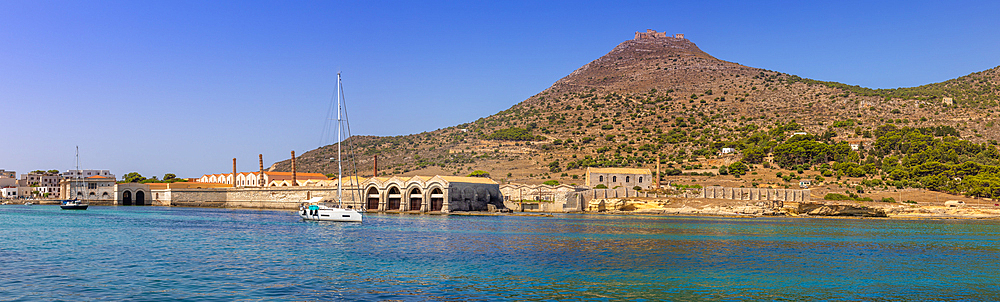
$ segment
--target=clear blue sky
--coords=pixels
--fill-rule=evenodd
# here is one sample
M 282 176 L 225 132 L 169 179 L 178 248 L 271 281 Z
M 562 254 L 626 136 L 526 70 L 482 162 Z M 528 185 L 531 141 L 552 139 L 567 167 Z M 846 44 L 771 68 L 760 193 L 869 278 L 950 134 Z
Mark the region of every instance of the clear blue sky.
M 175 173 L 183 178 L 230 171 L 232 157 L 238 158 L 240 171 L 257 170 L 257 154 L 263 153 L 266 165 L 287 158 L 291 149 L 301 153 L 319 147 L 326 109 L 334 92 L 335 72 L 342 71 L 354 134 L 397 135 L 429 131 L 478 119 L 517 104 L 646 28 L 684 34 L 706 52 L 720 59 L 811 78 L 879 88 L 914 86 L 941 81 L 1000 65 L 1000 1 L 937 1 L 933 2 L 807 1 L 448 1 L 70 1 L 0 0 L 0 110 L 4 123 L 0 168 L 24 173 L 36 169 L 72 169 L 75 146 L 80 145 L 82 169 L 109 169 L 119 176 L 135 171 L 147 176 Z

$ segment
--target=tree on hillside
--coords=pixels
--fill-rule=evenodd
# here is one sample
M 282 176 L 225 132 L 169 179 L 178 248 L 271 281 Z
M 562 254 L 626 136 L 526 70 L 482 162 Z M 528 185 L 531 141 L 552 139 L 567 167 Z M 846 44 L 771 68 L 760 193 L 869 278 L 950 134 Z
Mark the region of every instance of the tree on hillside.
M 548 164 L 549 170 L 552 174 L 553 173 L 561 172 L 560 164 L 558 160 L 551 162 Z
M 728 166 L 728 171 L 730 174 L 738 176 L 745 175 L 749 169 L 744 163 L 738 161 Z
M 176 179 L 176 175 L 172 173 L 167 173 L 163 176 L 162 180 L 166 181 L 174 179 Z
M 123 176 L 123 181 L 129 183 L 137 183 L 145 180 L 147 179 L 137 172 L 131 172 Z

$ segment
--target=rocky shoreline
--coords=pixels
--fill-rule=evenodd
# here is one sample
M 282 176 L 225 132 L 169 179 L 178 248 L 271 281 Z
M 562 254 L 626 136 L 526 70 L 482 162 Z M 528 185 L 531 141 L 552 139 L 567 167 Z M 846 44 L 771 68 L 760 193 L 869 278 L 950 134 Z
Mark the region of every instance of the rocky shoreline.
M 892 203 L 872 203 L 825 201 L 799 202 L 780 202 L 760 201 L 746 202 L 703 199 L 640 199 L 599 199 L 591 201 L 589 210 L 575 213 L 596 214 L 690 216 L 761 217 L 792 217 L 811 218 L 822 217 L 847 218 L 931 219 L 1000 219 L 1000 205 L 952 205 L 932 203 L 916 204 Z M 172 206 L 280 210 L 290 210 L 257 204 L 230 204 L 216 202 L 212 203 L 194 203 L 178 204 Z M 391 213 L 410 214 L 477 215 L 519 215 L 547 217 L 552 213 L 537 211 L 508 213 L 488 212 L 419 213 L 399 212 Z M 58 205 L 58 200 L 30 200 L 36 205 Z M 24 203 L 9 202 L 4 205 L 20 205 Z M 110 205 L 95 203 L 91 205 Z
M 810 218 L 811 217 L 917 219 L 1000 219 L 1000 206 L 951 206 L 943 204 L 925 204 L 919 205 L 895 203 L 881 203 L 877 204 L 821 201 L 777 204 L 771 203 L 740 203 L 703 200 L 642 200 L 613 199 L 609 200 L 598 200 L 591 203 L 604 203 L 607 209 L 595 213 L 620 214 L 710 216 L 754 217 L 774 216 Z

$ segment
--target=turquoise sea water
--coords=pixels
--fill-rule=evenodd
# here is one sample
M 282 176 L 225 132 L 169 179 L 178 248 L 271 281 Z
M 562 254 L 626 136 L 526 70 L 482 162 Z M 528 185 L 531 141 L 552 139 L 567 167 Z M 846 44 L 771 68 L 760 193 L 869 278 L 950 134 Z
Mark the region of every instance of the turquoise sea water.
M 484 300 L 663 300 L 686 301 L 719 300 L 950 300 L 1000 300 L 998 253 L 1000 222 L 965 220 L 887 220 L 560 215 L 553 217 L 401 215 L 366 215 L 364 224 L 302 222 L 293 212 L 277 211 L 150 207 L 93 207 L 85 211 L 64 211 L 55 206 L 7 206 L 0 206 L 0 300 L 119 300 L 142 301 L 184 300 L 197 301 L 270 300 Z

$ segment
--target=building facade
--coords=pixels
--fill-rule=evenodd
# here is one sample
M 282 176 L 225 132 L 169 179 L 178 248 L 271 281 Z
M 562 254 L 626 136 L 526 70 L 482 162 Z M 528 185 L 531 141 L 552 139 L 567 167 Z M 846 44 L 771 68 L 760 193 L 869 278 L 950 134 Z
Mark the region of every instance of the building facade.
M 414 176 L 409 178 L 389 177 L 376 177 L 367 179 L 359 184 L 363 188 L 364 208 L 370 211 L 406 211 L 429 212 L 475 211 L 484 211 L 489 209 L 489 205 L 499 208 L 503 208 L 503 202 L 498 183 L 488 178 L 477 177 L 437 176 Z
M 652 174 L 650 169 L 626 168 L 598 168 L 588 167 L 585 176 L 587 188 L 593 188 L 599 185 L 603 185 L 607 188 L 614 188 L 618 187 L 633 188 L 637 186 L 643 189 L 649 189 L 653 182 Z
M 93 176 L 100 176 L 112 179 L 113 181 L 117 177 L 113 174 L 111 174 L 109 170 L 68 170 L 64 172 L 60 175 L 64 178 L 85 178 Z
M 328 177 L 320 173 L 295 173 L 294 182 L 292 172 L 280 172 L 264 171 L 262 179 L 260 172 L 237 172 L 234 180 L 233 173 L 217 174 L 207 174 L 198 179 L 197 182 L 208 183 L 215 183 L 228 184 L 232 185 L 235 181 L 237 187 L 284 186 L 291 186 L 293 182 L 297 185 L 304 181 L 314 181 L 312 182 L 329 181 Z
M 81 179 L 63 179 L 60 183 L 61 189 L 60 199 L 70 199 L 89 200 L 111 201 L 115 200 L 115 179 L 98 175 L 93 176 Z
M 18 187 L 23 188 L 22 193 L 23 193 L 22 197 L 26 197 L 30 196 L 46 198 L 54 198 L 58 197 L 61 189 L 59 183 L 62 178 L 61 175 L 54 173 L 30 173 L 26 174 L 22 174 L 17 184 Z

